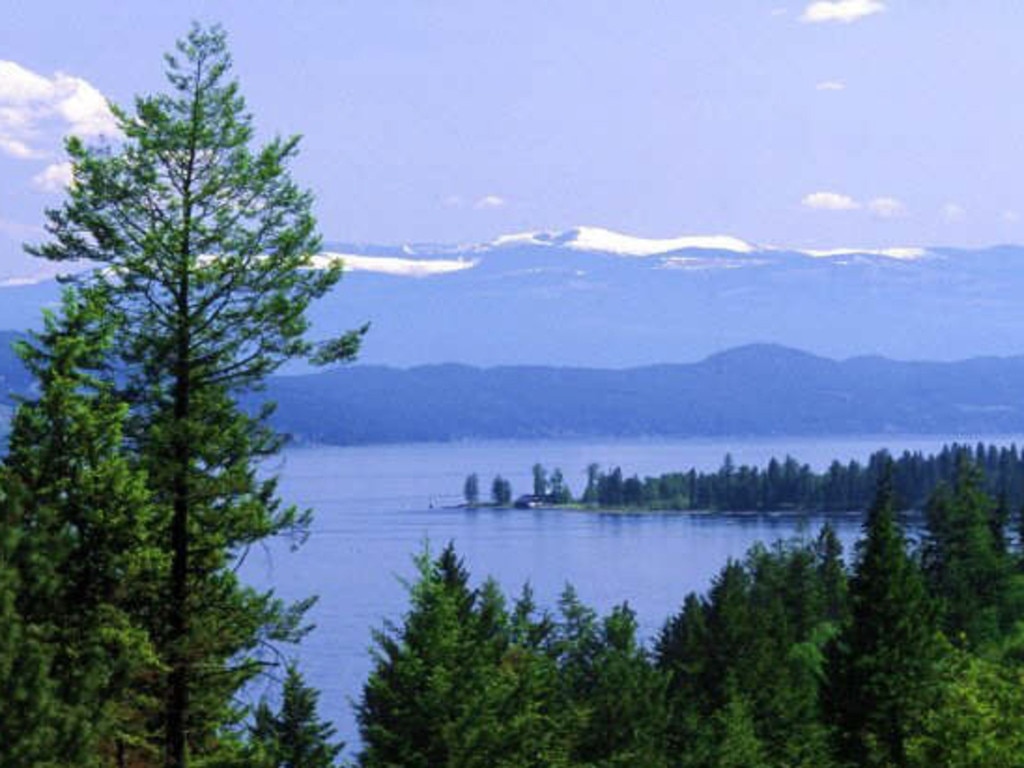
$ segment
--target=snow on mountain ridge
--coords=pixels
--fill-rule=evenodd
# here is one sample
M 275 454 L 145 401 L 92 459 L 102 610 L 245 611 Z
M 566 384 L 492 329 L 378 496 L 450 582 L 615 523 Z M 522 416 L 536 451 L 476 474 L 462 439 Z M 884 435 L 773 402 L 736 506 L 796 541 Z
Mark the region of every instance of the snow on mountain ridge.
M 864 249 L 846 248 L 824 249 L 806 249 L 798 252 L 817 258 L 827 258 L 856 255 L 870 255 L 905 261 L 920 259 L 926 257 L 929 253 L 926 249 L 915 247 L 896 247 L 883 249 Z
M 685 250 L 707 250 L 747 255 L 772 252 L 790 252 L 816 258 L 826 258 L 856 255 L 873 256 L 905 261 L 923 258 L 930 253 L 926 249 L 917 247 L 807 249 L 757 245 L 733 236 L 725 235 L 689 235 L 670 238 L 648 238 L 629 235 L 600 227 L 582 226 L 561 232 L 532 231 L 503 235 L 493 240 L 486 246 L 476 246 L 472 250 L 486 250 L 493 248 L 524 246 L 560 247 L 578 251 L 595 252 L 637 257 L 661 256 Z
M 461 271 L 476 266 L 477 261 L 470 259 L 418 259 L 387 256 L 369 256 L 330 252 L 324 252 L 312 258 L 312 268 L 324 268 L 340 260 L 346 271 L 376 273 L 410 277 L 424 277 Z
M 701 236 L 684 236 L 666 239 L 656 239 L 636 237 L 597 227 L 582 226 L 574 229 L 575 237 L 564 244 L 573 250 L 595 251 L 632 256 L 654 256 L 686 249 L 700 249 L 728 251 L 738 253 L 750 253 L 757 249 L 754 246 L 738 238 L 723 235 Z
M 645 257 L 656 256 L 687 249 L 699 249 L 725 251 L 744 254 L 754 252 L 756 247 L 736 237 L 722 235 L 702 236 L 683 236 L 672 238 L 646 238 L 624 234 L 600 227 L 581 226 L 560 233 L 544 232 L 526 232 L 500 236 L 491 242 L 492 247 L 532 245 L 539 246 L 558 246 L 579 251 L 608 253 L 625 256 Z

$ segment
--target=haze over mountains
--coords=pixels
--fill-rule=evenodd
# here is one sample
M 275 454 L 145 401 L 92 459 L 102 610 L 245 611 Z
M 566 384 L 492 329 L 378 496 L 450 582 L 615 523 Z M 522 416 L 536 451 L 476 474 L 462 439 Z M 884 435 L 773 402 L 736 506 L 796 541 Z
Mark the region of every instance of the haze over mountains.
M 279 403 L 276 426 L 300 439 L 338 444 L 500 438 L 678 437 L 709 436 L 936 434 L 988 435 L 1024 433 L 1024 357 L 975 359 L 952 363 L 904 363 L 877 357 L 856 358 L 840 362 L 773 345 L 751 345 L 720 353 L 694 364 L 661 365 L 619 370 L 517 366 L 484 369 L 450 364 L 404 369 L 362 366 L 313 375 L 274 377 L 268 395 Z
M 359 366 L 324 373 L 275 377 L 268 394 L 280 403 L 277 426 L 301 439 L 340 443 L 539 437 L 914 433 L 1024 433 L 1024 246 L 1003 246 L 974 251 L 944 248 L 802 251 L 759 245 L 729 236 L 644 239 L 584 226 L 567 232 L 510 234 L 485 244 L 392 246 L 331 244 L 320 259 L 343 257 L 349 270 L 341 286 L 314 309 L 315 332 L 323 336 L 372 321 Z M 57 298 L 55 282 L 0 286 L 0 328 L 20 330 L 38 323 L 41 307 Z M 8 392 L 24 392 L 30 383 L 3 344 L 0 372 Z
M 873 354 L 908 360 L 955 360 L 981 355 L 1014 355 L 1024 351 L 1024 248 L 1013 245 L 971 251 L 946 248 L 839 249 L 802 251 L 758 245 L 728 236 L 658 240 L 634 238 L 594 228 L 580 228 L 560 233 L 532 233 L 501 237 L 486 245 L 385 248 L 337 245 L 330 250 L 348 255 L 352 270 L 335 298 L 321 305 L 314 315 L 321 328 L 330 329 L 368 319 L 374 323 L 362 361 L 398 365 L 457 362 L 479 365 L 532 364 L 619 367 L 673 362 L 691 362 L 731 347 L 757 342 L 777 343 L 836 358 Z M 385 268 L 428 276 L 405 277 L 368 270 Z
M 325 256 L 343 255 L 349 270 L 341 286 L 312 312 L 318 333 L 326 335 L 370 320 L 373 326 L 361 359 L 365 363 L 404 366 L 448 362 L 482 365 L 534 364 L 615 367 L 694 361 L 728 348 L 758 342 L 782 344 L 837 359 L 872 353 L 905 360 L 952 360 L 984 355 L 1013 355 L 1024 352 L 1024 246 L 1001 246 L 977 250 L 935 247 L 921 248 L 798 250 L 752 243 L 731 236 L 681 237 L 659 240 L 634 237 L 595 227 L 581 227 L 563 232 L 510 234 L 484 244 L 383 246 L 328 243 Z M 53 282 L 0 287 L 0 328 L 21 329 L 36 321 L 39 307 L 57 296 Z

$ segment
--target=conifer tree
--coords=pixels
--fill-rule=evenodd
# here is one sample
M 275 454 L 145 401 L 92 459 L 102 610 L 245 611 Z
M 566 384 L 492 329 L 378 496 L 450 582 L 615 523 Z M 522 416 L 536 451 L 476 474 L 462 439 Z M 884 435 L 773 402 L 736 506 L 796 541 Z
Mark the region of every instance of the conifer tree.
M 50 723 L 38 722 L 62 760 L 85 766 L 99 763 L 101 753 L 145 752 L 146 737 L 143 680 L 156 669 L 146 616 L 157 604 L 150 590 L 162 557 L 149 546 L 152 511 L 144 479 L 124 453 L 122 428 L 127 408 L 116 399 L 104 356 L 112 329 L 103 307 L 67 290 L 60 313 L 47 313 L 44 331 L 20 346 L 20 355 L 38 383 L 39 398 L 21 403 L 14 417 L 7 455 L 0 471 L 0 486 L 4 490 L 2 535 L 14 545 L 5 551 L 6 565 L 15 572 L 18 585 L 15 607 L 28 649 L 39 643 L 53 700 Z
M 907 766 L 907 742 L 927 707 L 938 656 L 934 615 L 919 568 L 908 553 L 904 536 L 895 516 L 890 470 L 882 468 L 875 500 L 864 523 L 862 539 L 858 542 L 856 562 L 849 589 L 851 620 L 840 636 L 831 675 L 833 713 L 839 732 L 841 756 L 858 766 Z
M 1001 533 L 996 531 L 993 502 L 983 491 L 981 474 L 963 451 L 956 458 L 956 476 L 952 491 L 941 488 L 932 495 L 926 510 L 927 532 L 923 549 L 923 563 L 931 591 L 939 601 L 943 628 L 948 638 L 955 643 L 963 640 L 974 645 L 996 640 L 1004 626 L 1003 615 L 1012 567 Z
M 336 730 L 331 724 L 320 719 L 317 712 L 319 693 L 306 684 L 296 666 L 289 664 L 282 688 L 280 710 L 275 713 L 264 699 L 256 709 L 251 730 L 253 739 L 259 751 L 258 764 L 261 768 L 333 768 L 344 744 L 333 742 Z
M 0 742 L 0 765 L 12 768 L 34 768 L 45 765 L 56 765 L 62 757 L 61 730 L 61 715 L 56 698 L 56 687 L 50 673 L 51 652 L 19 613 L 16 604 L 21 585 L 18 573 L 9 561 L 17 546 L 18 533 L 6 524 L 0 529 L 0 731 L 4 735 Z
M 476 473 L 469 474 L 464 482 L 463 493 L 466 504 L 471 507 L 477 506 L 479 499 L 479 479 Z
M 163 702 L 164 764 L 170 768 L 184 768 L 190 754 L 212 753 L 226 740 L 222 728 L 238 716 L 231 696 L 262 667 L 255 653 L 263 643 L 298 638 L 303 605 L 289 607 L 240 583 L 234 569 L 248 547 L 270 535 L 303 529 L 307 516 L 278 502 L 274 481 L 257 478 L 256 461 L 280 448 L 280 440 L 265 426 L 266 408 L 254 417 L 237 406 L 237 395 L 259 388 L 267 376 L 292 357 L 313 353 L 321 362 L 353 355 L 363 329 L 314 348 L 305 339 L 307 306 L 336 285 L 341 265 L 314 262 L 319 245 L 309 195 L 292 183 L 286 168 L 297 151 L 297 138 L 278 139 L 252 150 L 253 123 L 231 74 L 224 32 L 195 26 L 167 60 L 168 93 L 138 98 L 132 111 L 113 108 L 123 138 L 116 147 L 93 148 L 72 137 L 67 144 L 74 174 L 65 204 L 47 212 L 50 241 L 31 250 L 39 256 L 63 262 L 83 260 L 101 267 L 78 276 L 82 294 L 102 301 L 114 324 L 112 353 L 122 373 L 130 414 L 128 437 L 147 478 L 157 516 L 154 528 L 167 559 L 154 641 L 167 674 L 157 691 Z
M 364 747 L 360 763 L 370 768 L 400 765 L 413 768 L 448 765 L 465 753 L 467 719 L 476 709 L 477 697 L 506 647 L 504 633 L 500 629 L 508 617 L 493 586 L 476 591 L 470 587 L 469 574 L 450 543 L 434 561 L 426 552 L 416 558 L 419 579 L 410 587 L 411 606 L 401 626 L 389 625 L 375 635 L 375 667 L 365 686 L 357 714 Z

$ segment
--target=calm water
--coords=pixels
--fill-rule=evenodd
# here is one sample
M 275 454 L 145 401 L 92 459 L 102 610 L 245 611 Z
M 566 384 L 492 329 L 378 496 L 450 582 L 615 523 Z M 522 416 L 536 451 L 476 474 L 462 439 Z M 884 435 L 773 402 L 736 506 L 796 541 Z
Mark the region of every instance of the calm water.
M 573 583 L 583 601 L 603 612 L 625 600 L 636 610 L 645 636 L 651 637 L 691 590 L 702 591 L 729 557 L 740 557 L 753 542 L 815 534 L 823 520 L 790 515 L 618 515 L 555 511 L 470 511 L 443 507 L 459 502 L 463 481 L 470 472 L 478 472 L 483 495 L 495 473 L 510 479 L 516 494 L 530 489 L 530 466 L 539 461 L 550 469 L 561 467 L 574 493 L 583 488 L 586 464 L 620 465 L 626 474 L 655 474 L 692 467 L 717 469 L 728 451 L 737 463 L 764 464 L 770 457 L 791 455 L 819 470 L 835 459 L 863 459 L 879 448 L 933 451 L 950 440 L 1022 443 L 1021 437 L 982 438 L 971 436 L 925 438 L 884 436 L 852 439 L 776 439 L 572 442 L 492 442 L 393 446 L 297 448 L 287 451 L 271 468 L 280 474 L 283 498 L 316 511 L 315 527 L 308 542 L 295 553 L 280 541 L 250 554 L 244 576 L 259 586 L 272 586 L 285 598 L 321 595 L 312 617 L 318 627 L 296 650 L 308 679 L 322 691 L 322 714 L 334 720 L 350 747 L 358 741 L 351 702 L 357 698 L 370 668 L 371 629 L 401 618 L 407 602 L 402 580 L 413 576 L 411 557 L 428 543 L 434 551 L 453 540 L 475 580 L 494 575 L 507 593 L 515 594 L 529 580 L 541 606 L 553 606 L 565 583 Z M 852 515 L 837 522 L 841 537 L 848 544 L 856 537 L 860 519 Z

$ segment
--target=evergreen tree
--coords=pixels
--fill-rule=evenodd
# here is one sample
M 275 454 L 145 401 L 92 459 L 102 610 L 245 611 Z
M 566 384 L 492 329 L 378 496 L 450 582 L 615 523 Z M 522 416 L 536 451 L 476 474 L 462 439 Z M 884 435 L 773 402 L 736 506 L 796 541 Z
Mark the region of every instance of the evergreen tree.
M 58 765 L 63 757 L 61 740 L 62 716 L 57 700 L 56 685 L 50 674 L 51 657 L 50 648 L 39 640 L 38 634 L 24 620 L 15 606 L 21 586 L 17 571 L 7 562 L 17 546 L 17 534 L 6 525 L 0 532 L 0 643 L 0 737 L 0 765 L 12 768 L 33 768 Z
M 844 624 L 848 614 L 848 587 L 846 571 L 842 556 L 842 546 L 834 528 L 829 522 L 822 527 L 815 545 L 817 560 L 818 577 L 820 582 L 826 618 L 838 626 Z
M 510 504 L 512 497 L 512 491 L 509 481 L 500 476 L 494 477 L 491 488 L 491 496 L 493 503 L 497 506 L 506 506 Z
M 533 486 L 533 495 L 539 497 L 543 497 L 547 496 L 549 488 L 549 482 L 547 472 L 545 468 L 538 463 L 532 466 Z
M 330 723 L 320 720 L 317 711 L 319 692 L 305 684 L 302 676 L 294 665 L 288 665 L 283 685 L 280 709 L 276 714 L 265 700 L 256 708 L 252 729 L 252 738 L 258 748 L 258 765 L 262 768 L 333 768 L 344 744 L 333 742 L 336 730 Z
M 600 474 L 600 469 L 599 465 L 595 463 L 591 463 L 586 467 L 587 479 L 586 485 L 581 501 L 586 504 L 594 504 L 598 503 L 598 486 Z
M 841 756 L 859 766 L 907 766 L 907 742 L 927 708 L 938 655 L 934 616 L 918 566 L 908 554 L 904 537 L 894 513 L 891 473 L 883 468 L 875 500 L 866 517 L 850 588 L 851 621 L 839 636 L 837 653 L 831 670 L 833 715 L 839 731 Z
M 566 483 L 564 476 L 561 470 L 557 468 L 552 473 L 549 486 L 551 500 L 556 504 L 568 504 L 572 502 L 572 495 L 571 490 Z
M 667 736 L 669 754 L 682 755 L 689 749 L 707 713 L 714 709 L 704 683 L 707 673 L 709 634 L 706 623 L 706 606 L 695 592 L 686 596 L 681 612 L 667 621 L 660 633 L 655 650 L 657 667 L 668 675 L 667 688 L 670 717 Z
M 287 359 L 315 351 L 304 339 L 307 306 L 337 283 L 341 266 L 314 263 L 318 247 L 310 195 L 292 183 L 285 168 L 296 153 L 297 139 L 276 139 L 257 151 L 250 150 L 254 130 L 236 83 L 229 79 L 230 59 L 221 30 L 195 27 L 167 59 L 168 93 L 136 99 L 133 112 L 113 109 L 124 139 L 116 148 L 94 149 L 73 138 L 66 143 L 75 174 L 64 206 L 47 212 L 50 240 L 32 252 L 60 262 L 83 260 L 101 267 L 79 278 L 82 293 L 102 301 L 115 325 L 113 349 L 128 387 L 130 445 L 137 451 L 159 516 L 153 527 L 170 562 L 163 577 L 162 615 L 153 617 L 154 639 L 167 675 L 157 692 L 163 701 L 164 765 L 183 768 L 190 754 L 214 753 L 228 739 L 223 727 L 237 717 L 232 695 L 262 667 L 253 653 L 262 642 L 297 639 L 302 605 L 289 609 L 271 596 L 241 585 L 235 567 L 250 545 L 274 534 L 301 530 L 307 517 L 278 503 L 274 481 L 257 479 L 255 460 L 274 452 L 281 444 L 265 425 L 266 409 L 253 417 L 237 406 L 237 395 L 256 388 Z M 314 356 L 321 361 L 346 358 L 356 350 L 361 331 L 321 345 Z
M 931 590 L 938 600 L 942 611 L 942 626 L 948 637 L 955 642 L 962 640 L 975 645 L 996 640 L 1009 621 L 1002 621 L 1012 570 L 1012 565 L 1001 534 L 995 530 L 993 502 L 983 491 L 981 474 L 963 451 L 956 458 L 956 479 L 951 493 L 942 487 L 932 495 L 926 510 L 927 534 L 923 549 L 923 563 Z
M 152 591 L 154 575 L 164 561 L 151 544 L 152 511 L 143 476 L 133 468 L 124 452 L 122 427 L 127 409 L 116 397 L 103 360 L 112 329 L 103 307 L 68 290 L 60 314 L 47 313 L 44 331 L 20 346 L 21 357 L 38 382 L 39 398 L 21 403 L 13 420 L 8 453 L 0 470 L 0 485 L 4 492 L 0 532 L 6 544 L 3 560 L 18 586 L 10 631 L 22 626 L 24 652 L 44 660 L 52 702 L 50 722 L 37 722 L 61 760 L 83 766 L 101 763 L 101 754 L 146 753 L 148 702 L 144 681 L 156 671 L 147 617 L 158 603 Z M 30 663 L 27 669 L 44 669 Z
M 366 767 L 401 766 L 408 768 L 428 768 L 450 764 L 459 756 L 466 756 L 466 735 L 479 698 L 507 645 L 501 629 L 507 618 L 493 587 L 482 591 L 470 589 L 469 574 L 450 543 L 435 561 L 425 552 L 416 559 L 419 578 L 410 588 L 411 606 L 401 626 L 389 625 L 375 635 L 374 667 L 356 712 L 364 747 L 359 761 Z
M 556 626 L 554 647 L 558 658 L 566 710 L 574 713 L 573 759 L 582 765 L 609 766 L 645 765 L 653 768 L 664 765 L 668 712 L 665 694 L 666 676 L 651 664 L 636 637 L 637 624 L 633 612 L 625 605 L 615 608 L 609 616 L 599 621 L 593 610 L 583 605 L 572 588 L 567 586 L 560 600 L 561 622 Z
M 479 479 L 476 473 L 471 473 L 466 479 L 464 483 L 463 492 L 464 498 L 467 505 L 472 507 L 477 505 L 479 501 Z
M 1003 668 L 991 661 L 960 649 L 953 649 L 940 665 L 936 699 L 924 716 L 920 728 L 910 737 L 908 745 L 908 764 L 917 768 L 1020 768 L 1024 767 L 1024 675 L 1019 668 Z
M 741 695 L 730 696 L 724 707 L 715 714 L 712 720 L 712 726 L 707 735 L 707 742 L 704 748 L 705 754 L 701 756 L 707 765 L 712 765 L 716 768 L 768 768 L 772 765 L 768 759 L 764 745 L 757 734 L 750 708 Z

